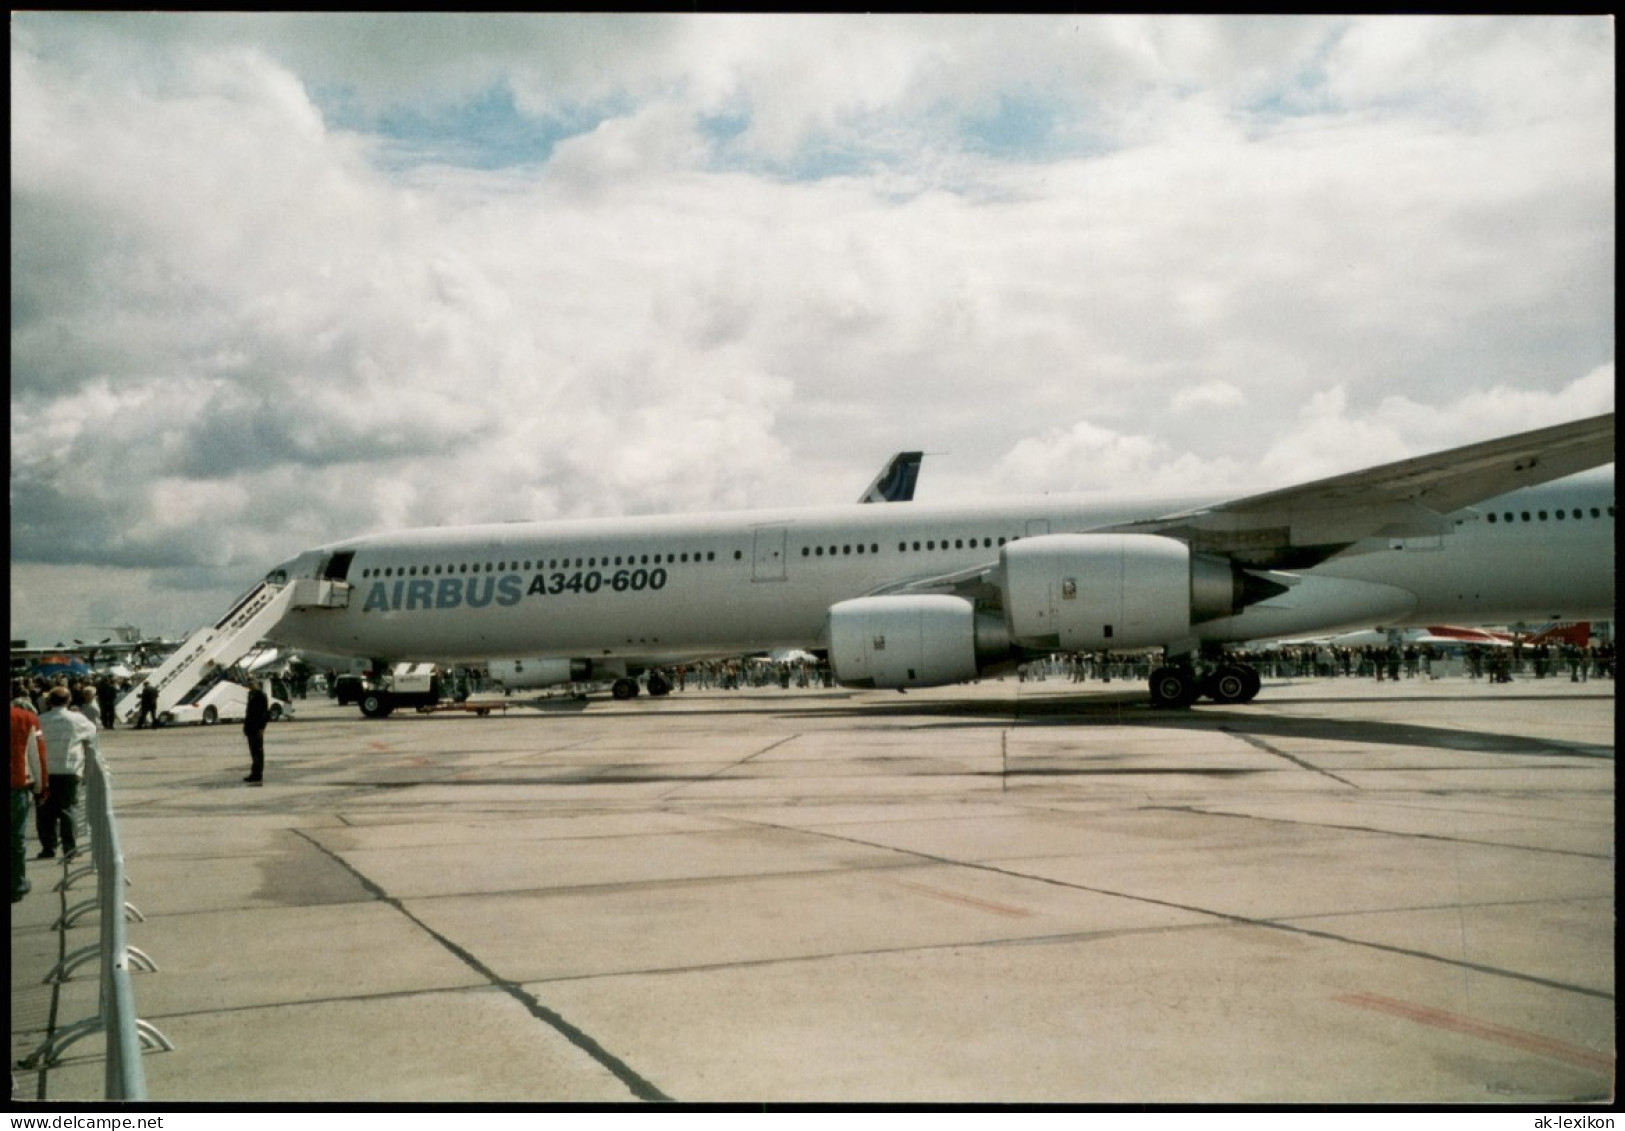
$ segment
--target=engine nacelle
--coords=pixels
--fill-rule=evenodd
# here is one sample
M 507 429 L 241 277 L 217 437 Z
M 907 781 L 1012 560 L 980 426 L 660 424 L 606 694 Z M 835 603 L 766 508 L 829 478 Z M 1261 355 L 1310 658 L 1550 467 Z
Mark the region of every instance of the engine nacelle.
M 835 678 L 842 685 L 869 688 L 899 688 L 937 686 L 972 680 L 991 662 L 1009 657 L 1010 648 L 1003 624 L 996 615 L 976 612 L 971 602 L 954 596 L 921 595 L 861 598 L 840 602 L 829 610 L 827 625 L 830 665 Z
M 591 659 L 573 659 L 549 658 L 545 659 L 524 659 L 491 661 L 486 667 L 491 678 L 509 690 L 550 687 L 571 682 L 584 682 L 594 677 L 595 665 Z
M 1152 647 L 1190 638 L 1195 624 L 1233 614 L 1283 587 L 1240 569 L 1227 560 L 1193 555 L 1187 544 L 1164 536 L 1135 534 L 1059 534 L 1021 540 L 1003 547 L 1001 562 L 1005 617 L 1011 640 L 1026 648 L 1083 651 Z

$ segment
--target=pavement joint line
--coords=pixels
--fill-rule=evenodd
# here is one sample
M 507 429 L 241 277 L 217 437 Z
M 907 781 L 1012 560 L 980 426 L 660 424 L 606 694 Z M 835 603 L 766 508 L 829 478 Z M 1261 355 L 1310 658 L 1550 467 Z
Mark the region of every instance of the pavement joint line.
M 1287 752 L 1256 736 L 1238 731 L 1228 726 L 1219 726 L 1219 732 L 1230 735 L 1246 744 L 1273 756 L 1283 759 L 1303 769 L 1322 775 L 1347 787 L 1359 791 L 1361 787 L 1350 781 Z
M 903 945 L 892 947 L 872 947 L 686 965 L 561 975 L 537 980 L 537 984 L 568 983 L 630 977 L 658 977 L 729 970 L 760 969 L 857 958 L 1023 946 L 1043 946 L 1102 941 L 1119 938 L 1207 931 L 1225 928 L 1225 924 L 1197 923 L 1087 931 Z
M 1501 842 L 1468 837 L 1387 829 L 1377 827 L 1302 821 L 1260 814 L 1250 814 L 1187 806 L 1145 806 L 1142 811 L 1161 811 L 1180 812 L 1231 819 L 1281 824 L 1295 827 L 1361 833 L 1401 839 L 1463 844 L 1559 856 L 1569 856 L 1585 859 L 1613 859 L 1611 854 Z
M 1541 908 L 1559 904 L 1582 903 L 1606 903 L 1612 899 L 1608 896 L 1599 895 L 1579 897 L 1557 897 L 1544 899 L 1483 901 L 1465 904 L 1410 905 L 1385 908 L 1378 912 L 1364 911 L 1335 911 L 1299 914 L 1289 917 L 1292 922 L 1347 918 L 1353 915 L 1384 915 L 1422 913 L 1439 911 L 1446 912 L 1461 909 L 1480 910 L 1498 908 Z
M 1460 969 L 1537 985 L 1607 1001 L 1616 1000 L 1612 992 L 1454 958 L 1415 949 L 1365 940 L 1298 925 L 1282 920 L 1263 919 L 1141 895 L 1085 885 L 973 861 L 958 861 L 921 852 L 877 844 L 856 838 L 820 833 L 845 842 L 876 848 L 887 848 L 939 864 L 984 871 L 994 874 L 1029 880 L 1067 889 L 1120 898 L 1134 902 L 1208 916 L 1234 924 L 1322 939 L 1356 947 L 1440 963 Z
M 661 795 L 661 800 L 670 800 L 690 786 L 707 782 L 741 767 L 761 756 L 802 737 L 801 733 L 794 733 L 783 737 L 738 759 L 720 766 L 710 773 L 702 776 L 695 776 L 681 782 L 668 792 Z
M 670 1098 L 587 1034 L 544 1005 L 521 985 L 504 979 L 478 959 L 474 954 L 426 924 L 375 882 L 352 866 L 349 862 L 300 830 L 294 830 L 298 835 L 353 875 L 363 887 L 415 925 L 450 953 L 488 981 L 491 986 L 505 993 L 519 1003 L 533 1016 L 546 1024 L 620 1080 L 639 1099 L 652 1102 L 672 1102 Z

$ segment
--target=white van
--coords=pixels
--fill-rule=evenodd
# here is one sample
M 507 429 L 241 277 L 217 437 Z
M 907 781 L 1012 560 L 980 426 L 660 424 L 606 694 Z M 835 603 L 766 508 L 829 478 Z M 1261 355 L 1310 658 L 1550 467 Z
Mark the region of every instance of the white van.
M 160 715 L 159 722 L 164 725 L 188 723 L 211 725 L 221 722 L 240 721 L 246 718 L 247 688 L 228 680 L 220 680 L 200 693 L 195 692 L 186 700 Z M 272 722 L 293 717 L 293 707 L 267 686 L 270 718 Z

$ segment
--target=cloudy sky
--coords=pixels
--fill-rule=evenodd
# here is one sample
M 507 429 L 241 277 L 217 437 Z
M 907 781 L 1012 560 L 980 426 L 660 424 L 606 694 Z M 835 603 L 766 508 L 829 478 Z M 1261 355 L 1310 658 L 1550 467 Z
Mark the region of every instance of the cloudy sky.
M 47 645 L 120 623 L 173 634 L 214 619 L 271 565 L 314 543 L 407 525 L 851 501 L 894 450 L 927 450 L 918 498 L 952 500 L 1044 492 L 1244 493 L 1614 408 L 1615 29 L 1606 18 L 1220 18 L 745 16 L 13 15 L 11 25 L 11 636 Z

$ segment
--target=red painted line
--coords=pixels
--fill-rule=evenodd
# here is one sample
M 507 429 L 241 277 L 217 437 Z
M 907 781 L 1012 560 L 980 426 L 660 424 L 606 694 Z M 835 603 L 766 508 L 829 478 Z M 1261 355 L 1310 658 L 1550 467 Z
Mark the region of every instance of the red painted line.
M 1396 1016 L 1419 1023 L 1480 1038 L 1582 1067 L 1603 1071 L 1613 1070 L 1615 1056 L 1520 1030 L 1493 1024 L 1450 1012 L 1365 993 L 1339 995 L 1334 1000 L 1341 1003 Z

